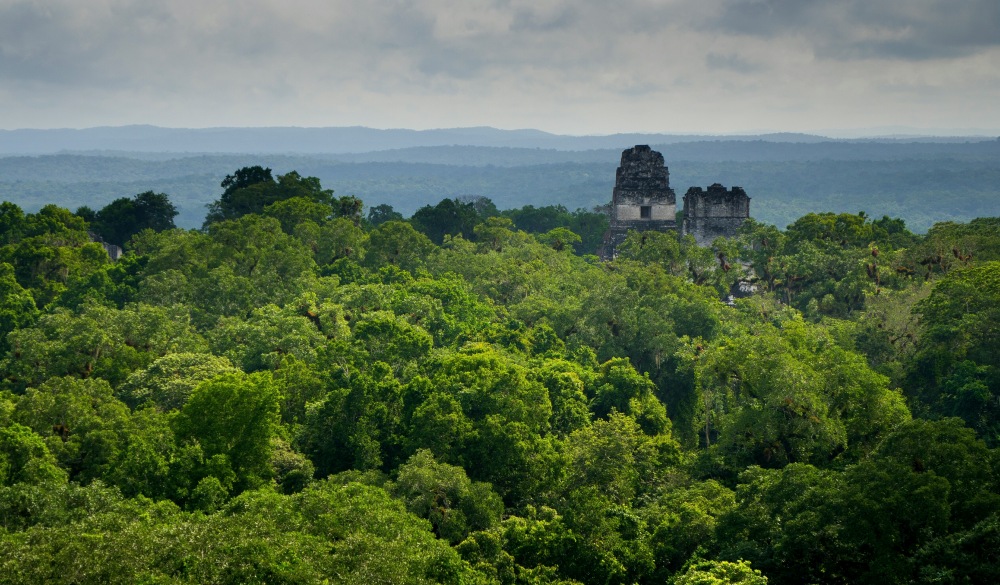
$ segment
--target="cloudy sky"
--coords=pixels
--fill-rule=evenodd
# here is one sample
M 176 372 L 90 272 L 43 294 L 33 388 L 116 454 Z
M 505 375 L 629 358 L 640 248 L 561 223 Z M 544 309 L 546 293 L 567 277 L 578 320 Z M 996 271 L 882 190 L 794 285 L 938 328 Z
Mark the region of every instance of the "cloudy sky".
M 898 127 L 995 131 L 1000 128 L 1000 0 L 50 0 L 0 0 L 0 129 L 146 124 L 176 127 L 247 126 L 352 126 L 423 128 L 474 126 L 541 129 L 559 133 L 808 131 Z

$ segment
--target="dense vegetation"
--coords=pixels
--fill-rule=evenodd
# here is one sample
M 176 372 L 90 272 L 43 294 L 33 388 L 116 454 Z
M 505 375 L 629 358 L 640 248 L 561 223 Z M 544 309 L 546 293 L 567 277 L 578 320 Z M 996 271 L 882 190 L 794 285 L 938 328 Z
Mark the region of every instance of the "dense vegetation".
M 899 219 L 810 212 L 784 230 L 751 220 L 737 238 L 702 248 L 673 234 L 631 234 L 614 262 L 602 263 L 582 244 L 603 230 L 599 214 L 531 206 L 502 212 L 483 198 L 449 199 L 419 209 L 409 222 L 387 204 L 363 211 L 354 197 L 336 198 L 313 177 L 248 166 L 229 176 L 201 231 L 149 226 L 129 238 L 124 258 L 114 263 L 88 233 L 146 202 L 164 202 L 150 193 L 75 213 L 51 205 L 29 214 L 9 202 L 0 206 L 0 576 L 10 583 L 594 583 L 609 584 L 986 583 L 1000 580 L 1000 219 L 940 224 L 918 237 Z M 757 287 L 756 295 L 725 301 L 739 282 Z

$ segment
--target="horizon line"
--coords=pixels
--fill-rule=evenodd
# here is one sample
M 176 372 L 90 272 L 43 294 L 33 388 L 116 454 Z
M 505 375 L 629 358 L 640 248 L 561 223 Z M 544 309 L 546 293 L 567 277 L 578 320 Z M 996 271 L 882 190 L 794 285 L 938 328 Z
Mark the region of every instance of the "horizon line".
M 966 138 L 1000 138 L 1000 129 L 978 128 L 954 128 L 894 126 L 885 126 L 862 128 L 830 128 L 805 131 L 799 130 L 780 130 L 768 129 L 721 132 L 699 131 L 632 131 L 626 130 L 610 133 L 574 134 L 562 134 L 535 128 L 503 128 L 486 125 L 424 128 L 381 127 L 357 125 L 337 126 L 268 125 L 260 126 L 162 126 L 153 124 L 124 124 L 77 127 L 29 128 L 0 128 L 2 133 L 33 132 L 81 132 L 99 130 L 151 129 L 173 131 L 293 130 L 365 130 L 379 132 L 402 132 L 423 133 L 457 131 L 492 131 L 508 133 L 532 132 L 553 137 L 586 138 L 607 138 L 626 135 L 688 137 L 734 137 L 777 136 L 781 135 L 826 138 L 833 140 L 856 139 Z

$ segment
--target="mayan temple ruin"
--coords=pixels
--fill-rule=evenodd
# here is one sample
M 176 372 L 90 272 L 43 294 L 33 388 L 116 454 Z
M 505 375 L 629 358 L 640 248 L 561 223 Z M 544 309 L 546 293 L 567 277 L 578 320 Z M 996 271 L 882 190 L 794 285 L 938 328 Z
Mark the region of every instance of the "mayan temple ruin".
M 709 246 L 716 237 L 733 237 L 738 229 L 749 216 L 749 206 L 750 198 L 742 188 L 735 186 L 728 190 L 722 184 L 716 183 L 704 190 L 699 187 L 691 187 L 683 197 L 684 215 L 682 226 L 682 233 L 692 235 L 700 246 Z
M 642 231 L 664 231 L 677 229 L 676 194 L 669 184 L 669 172 L 662 154 L 643 144 L 623 151 L 612 197 L 610 227 L 605 236 L 601 256 L 606 259 L 614 259 L 617 248 L 625 239 L 629 230 Z M 699 187 L 691 187 L 684 196 L 682 234 L 693 236 L 698 245 L 707 246 L 718 236 L 733 237 L 743 221 L 749 217 L 749 197 L 743 189 L 735 186 L 728 190 L 717 182 L 704 190 Z

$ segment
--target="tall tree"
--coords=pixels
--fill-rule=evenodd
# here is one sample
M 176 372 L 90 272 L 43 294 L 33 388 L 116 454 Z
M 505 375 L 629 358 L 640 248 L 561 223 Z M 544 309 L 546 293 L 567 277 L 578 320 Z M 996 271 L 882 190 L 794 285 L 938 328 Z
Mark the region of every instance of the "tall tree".
M 260 183 L 270 183 L 274 182 L 270 168 L 265 168 L 258 165 L 248 167 L 244 167 L 225 177 L 220 186 L 225 190 L 223 195 L 229 195 L 238 190 Z
M 402 214 L 394 210 L 392 206 L 388 204 L 380 204 L 369 209 L 367 220 L 374 228 L 388 221 L 403 221 Z
M 225 220 L 236 219 L 248 214 L 261 214 L 268 205 L 296 197 L 302 197 L 310 201 L 332 206 L 336 203 L 340 207 L 352 210 L 356 207 L 360 214 L 360 202 L 356 205 L 351 202 L 342 202 L 333 200 L 333 190 L 323 189 L 317 177 L 303 177 L 295 171 L 272 178 L 270 169 L 265 169 L 258 166 L 239 169 L 235 175 L 229 175 L 220 184 L 225 190 L 218 200 L 208 205 L 208 212 L 205 222 L 205 226 Z
M 106 241 L 122 246 L 135 234 L 145 229 L 160 231 L 175 228 L 174 219 L 178 213 L 177 209 L 170 201 L 168 195 L 151 191 L 147 191 L 132 198 L 118 198 L 94 214 L 91 228 Z M 76 212 L 78 216 L 86 208 L 82 208 Z
M 423 233 L 435 243 L 439 245 L 443 243 L 445 236 L 461 235 L 466 239 L 473 239 L 474 235 L 473 230 L 476 225 L 484 221 L 485 217 L 480 215 L 477 210 L 477 203 L 472 201 L 467 202 L 445 198 L 435 206 L 427 205 L 417 210 L 412 217 L 411 222 L 417 230 Z M 484 204 L 478 207 L 485 208 Z
M 917 304 L 914 311 L 922 317 L 923 334 L 909 372 L 908 388 L 914 389 L 918 399 L 931 407 L 935 413 L 946 416 L 960 416 L 991 445 L 1000 444 L 1000 324 L 1000 262 L 993 261 L 976 266 L 952 271 L 937 281 L 928 297 Z
M 195 389 L 174 421 L 178 440 L 200 446 L 206 460 L 215 459 L 218 467 L 228 467 L 235 479 L 234 489 L 238 491 L 259 486 L 271 476 L 270 460 L 272 451 L 272 439 L 277 431 L 279 420 L 280 397 L 278 389 L 269 374 L 248 375 L 226 374 L 212 380 L 204 382 Z M 204 475 L 213 475 L 211 465 L 206 464 Z

